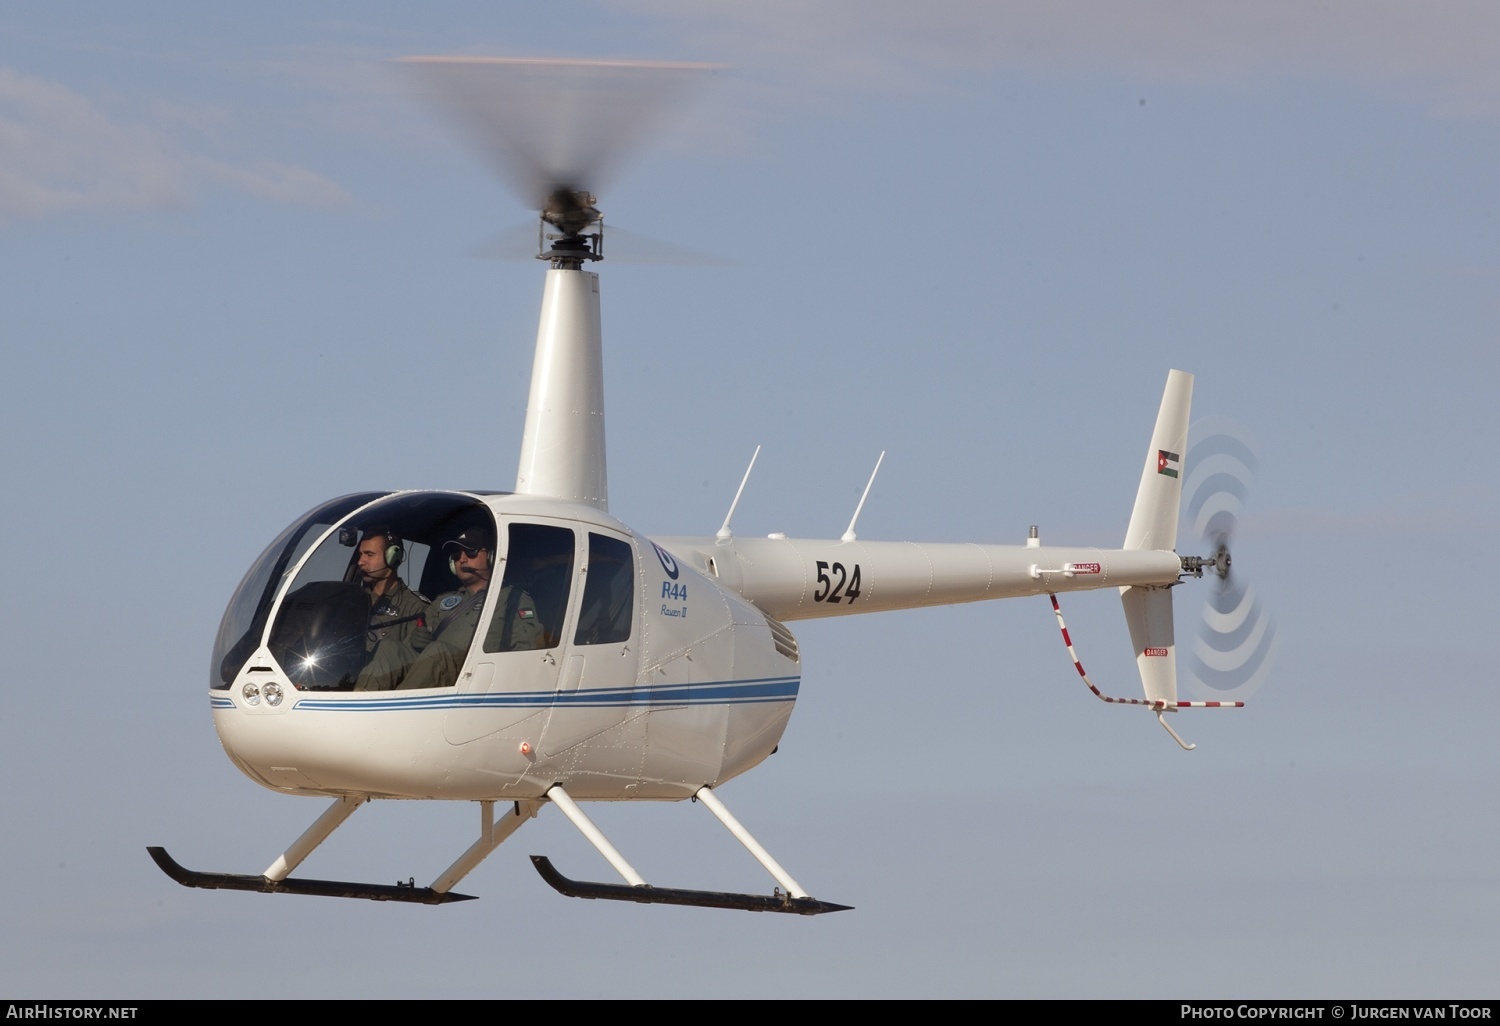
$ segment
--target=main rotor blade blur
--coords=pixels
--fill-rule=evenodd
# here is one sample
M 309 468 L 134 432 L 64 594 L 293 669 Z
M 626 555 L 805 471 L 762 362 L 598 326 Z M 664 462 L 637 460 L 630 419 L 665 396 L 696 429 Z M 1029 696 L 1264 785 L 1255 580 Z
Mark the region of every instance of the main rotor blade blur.
M 626 156 L 642 145 L 672 107 L 719 65 L 685 63 L 453 57 L 408 57 L 397 61 L 421 93 L 454 121 L 481 158 L 531 209 L 541 209 L 558 189 L 598 192 Z

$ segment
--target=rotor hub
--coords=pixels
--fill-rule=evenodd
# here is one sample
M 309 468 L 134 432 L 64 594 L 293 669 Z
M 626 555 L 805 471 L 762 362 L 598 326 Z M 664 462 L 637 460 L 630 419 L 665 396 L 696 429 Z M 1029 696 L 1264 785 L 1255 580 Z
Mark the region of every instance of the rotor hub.
M 1182 571 L 1186 575 L 1202 578 L 1206 569 L 1223 581 L 1229 577 L 1232 560 L 1227 544 L 1221 543 L 1211 556 L 1181 556 Z
M 553 191 L 548 197 L 540 213 L 541 219 L 557 228 L 568 237 L 579 235 L 591 226 L 602 221 L 602 213 L 593 205 L 598 201 L 592 193 L 567 187 L 562 187 Z
M 602 260 L 603 214 L 595 207 L 596 198 L 592 193 L 561 186 L 550 194 L 540 212 L 538 251 L 537 258 L 551 261 L 554 268 L 579 269 L 585 261 Z M 561 234 L 547 233 L 546 224 L 556 228 Z M 598 230 L 589 233 L 590 227 Z

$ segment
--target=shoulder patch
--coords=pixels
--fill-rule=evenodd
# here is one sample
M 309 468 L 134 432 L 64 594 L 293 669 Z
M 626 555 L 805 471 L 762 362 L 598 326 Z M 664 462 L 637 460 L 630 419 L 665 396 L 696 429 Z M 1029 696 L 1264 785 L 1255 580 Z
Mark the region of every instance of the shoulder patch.
M 439 605 L 442 610 L 450 610 L 456 607 L 462 602 L 462 598 L 456 594 L 450 594 L 440 600 Z

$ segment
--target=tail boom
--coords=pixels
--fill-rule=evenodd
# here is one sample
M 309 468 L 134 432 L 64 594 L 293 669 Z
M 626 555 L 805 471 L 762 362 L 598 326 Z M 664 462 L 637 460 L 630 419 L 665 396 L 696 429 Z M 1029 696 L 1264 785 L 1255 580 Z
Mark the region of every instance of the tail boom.
M 679 538 L 655 539 L 678 559 L 704 571 L 783 623 L 805 619 L 1116 587 L 1165 585 L 1176 582 L 1182 566 L 1174 553 L 1071 547 L 826 540 L 775 538 Z

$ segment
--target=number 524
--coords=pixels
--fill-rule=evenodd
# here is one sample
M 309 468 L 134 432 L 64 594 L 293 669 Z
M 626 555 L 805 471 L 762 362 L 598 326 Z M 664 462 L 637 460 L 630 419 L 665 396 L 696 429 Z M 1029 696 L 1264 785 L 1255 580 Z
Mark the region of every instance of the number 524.
M 841 562 L 830 563 L 821 560 L 816 562 L 817 576 L 819 587 L 813 598 L 817 602 L 839 602 L 846 599 L 852 604 L 860 594 L 861 573 L 859 564 L 853 564 L 851 573 Z

